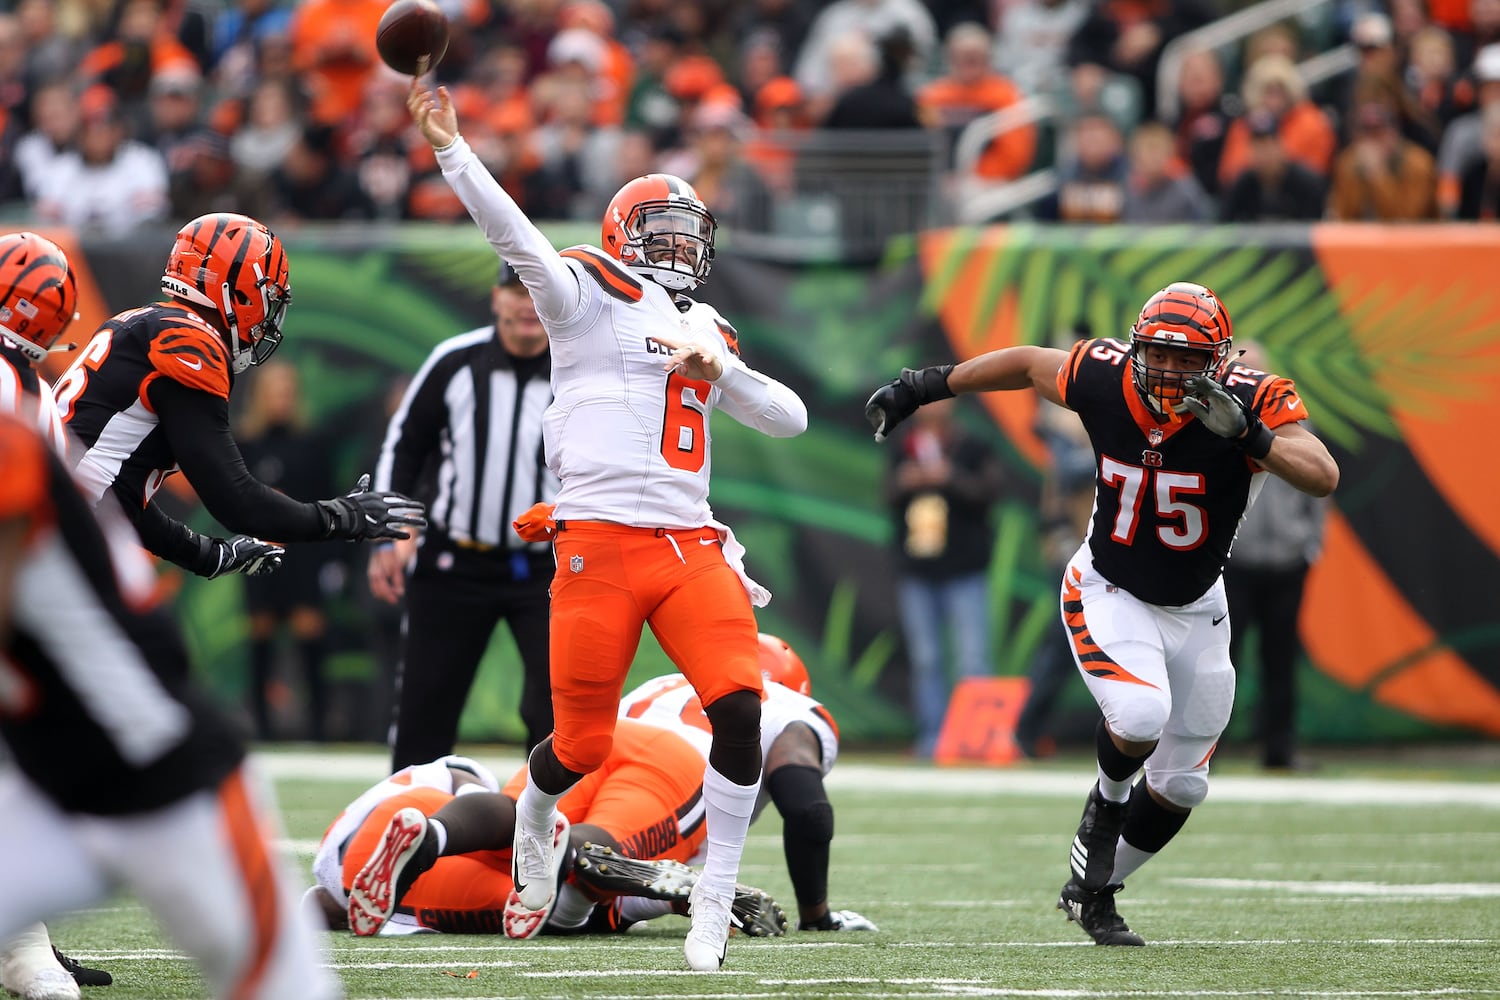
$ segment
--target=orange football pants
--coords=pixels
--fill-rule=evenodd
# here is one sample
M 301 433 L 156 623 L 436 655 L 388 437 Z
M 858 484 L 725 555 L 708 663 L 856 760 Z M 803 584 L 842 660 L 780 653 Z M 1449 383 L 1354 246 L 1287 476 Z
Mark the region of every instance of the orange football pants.
M 756 619 L 739 575 L 725 561 L 716 530 L 639 528 L 598 521 L 559 521 L 555 548 L 557 567 L 552 586 L 550 649 L 554 720 L 553 750 L 564 767 L 584 775 L 600 767 L 609 755 L 621 695 L 645 625 L 649 624 L 662 648 L 695 689 L 704 707 L 737 690 L 762 691 Z

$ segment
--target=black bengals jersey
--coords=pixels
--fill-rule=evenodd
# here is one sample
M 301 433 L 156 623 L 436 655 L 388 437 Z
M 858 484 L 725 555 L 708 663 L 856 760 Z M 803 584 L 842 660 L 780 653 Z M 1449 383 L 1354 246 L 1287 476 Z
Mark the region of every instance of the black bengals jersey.
M 54 393 L 64 422 L 80 441 L 82 454 L 73 456 L 83 491 L 94 501 L 112 490 L 151 551 L 193 569 L 198 546 L 185 543 L 147 504 L 169 476 L 181 470 L 214 518 L 232 531 L 280 541 L 306 541 L 324 538 L 328 523 L 316 505 L 291 499 L 256 481 L 247 470 L 229 428 L 228 399 L 233 382 L 226 347 L 218 330 L 189 307 L 173 303 L 160 303 L 121 313 L 103 324 L 55 386 Z
M 94 513 L 59 459 L 29 427 L 12 418 L 0 417 L 0 521 L 25 524 L 27 535 L 12 598 L 10 632 L 0 650 L 0 735 L 21 771 L 63 810 L 98 815 L 122 815 L 157 809 L 219 784 L 240 762 L 244 753 L 233 727 L 189 681 L 189 660 L 179 632 L 165 611 L 156 607 L 156 576 L 128 524 L 110 500 Z
M 1127 342 L 1101 338 L 1075 344 L 1056 379 L 1064 403 L 1079 414 L 1096 452 L 1096 502 L 1088 540 L 1095 568 L 1108 580 L 1148 603 L 1165 606 L 1187 605 L 1206 593 L 1221 574 L 1239 524 L 1251 498 L 1252 476 L 1261 470 L 1236 443 L 1215 434 L 1190 414 L 1160 417 L 1144 402 L 1133 381 Z M 1271 429 L 1308 416 L 1290 380 L 1232 363 L 1223 380 L 1226 389 L 1251 406 Z

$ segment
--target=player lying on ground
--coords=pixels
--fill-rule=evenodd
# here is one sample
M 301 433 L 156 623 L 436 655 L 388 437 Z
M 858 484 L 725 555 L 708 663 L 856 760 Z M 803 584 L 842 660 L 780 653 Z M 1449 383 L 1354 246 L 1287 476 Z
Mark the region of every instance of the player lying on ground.
M 333 925 L 367 937 L 388 926 L 393 934 L 423 929 L 454 933 L 504 933 L 511 938 L 530 938 L 539 934 L 621 930 L 642 920 L 684 910 L 697 876 L 683 863 L 701 859 L 706 841 L 702 795 L 702 758 L 692 745 L 671 731 L 627 720 L 617 728 L 613 749 L 603 765 L 570 790 L 560 803 L 561 818 L 554 828 L 554 902 L 539 912 L 520 905 L 510 873 L 515 800 L 526 780 L 524 767 L 502 790 L 491 772 L 467 758 L 449 757 L 403 769 L 365 792 L 340 815 L 325 835 L 312 867 L 318 885 L 310 893 Z M 774 936 L 783 932 L 786 918 L 772 899 L 759 889 L 739 886 L 732 905 L 735 924 L 749 936 Z M 632 856 L 663 863 L 648 879 L 622 878 L 623 862 Z M 623 893 L 645 898 L 613 899 Z

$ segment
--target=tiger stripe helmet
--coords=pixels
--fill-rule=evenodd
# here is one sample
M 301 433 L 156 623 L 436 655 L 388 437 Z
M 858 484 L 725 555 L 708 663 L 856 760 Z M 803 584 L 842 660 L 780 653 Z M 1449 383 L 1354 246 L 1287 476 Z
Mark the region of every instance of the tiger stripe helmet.
M 758 633 L 760 669 L 764 679 L 781 684 L 805 696 L 811 696 L 810 678 L 806 666 L 796 652 L 783 639 L 767 633 Z
M 40 363 L 73 321 L 77 319 L 78 294 L 75 276 L 63 251 L 54 243 L 34 233 L 22 232 L 0 237 L 0 335 L 13 344 L 34 363 Z
M 601 234 L 602 248 L 637 274 L 670 289 L 689 290 L 697 287 L 710 271 L 715 254 L 716 221 L 691 185 L 675 175 L 654 172 L 627 182 L 613 197 L 605 212 Z
M 282 340 L 281 324 L 291 299 L 288 259 L 280 240 L 261 222 L 234 213 L 213 213 L 196 218 L 179 230 L 162 279 L 162 290 L 173 298 L 213 310 L 227 332 L 232 371 L 237 374 L 268 359 Z
M 1154 294 L 1147 300 L 1131 330 L 1131 366 L 1137 387 L 1145 398 L 1165 409 L 1181 401 L 1184 394 L 1183 381 L 1192 376 L 1216 377 L 1227 361 L 1232 345 L 1232 325 L 1226 307 L 1213 291 L 1196 283 L 1174 282 Z M 1155 345 L 1198 351 L 1203 354 L 1203 364 L 1200 370 L 1177 370 L 1154 367 L 1147 362 L 1144 348 Z

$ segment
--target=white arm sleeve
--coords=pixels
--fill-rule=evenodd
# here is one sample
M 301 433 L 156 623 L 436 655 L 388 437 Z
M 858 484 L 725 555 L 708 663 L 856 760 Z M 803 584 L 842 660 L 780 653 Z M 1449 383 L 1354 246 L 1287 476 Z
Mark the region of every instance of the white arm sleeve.
M 748 367 L 735 356 L 723 357 L 724 372 L 714 384 L 722 393 L 717 406 L 740 423 L 773 437 L 793 437 L 806 430 L 808 418 L 805 404 L 792 390 L 775 380 Z
M 574 316 L 582 306 L 587 291 L 544 234 L 532 223 L 479 160 L 461 135 L 451 144 L 435 153 L 444 177 L 463 203 L 497 254 L 513 267 L 530 292 L 540 317 L 555 323 L 561 323 Z

